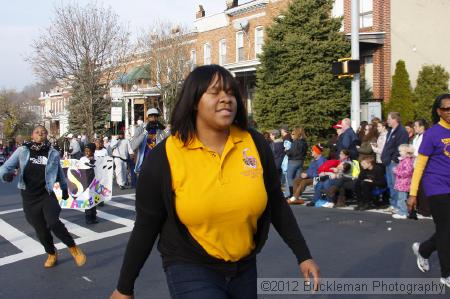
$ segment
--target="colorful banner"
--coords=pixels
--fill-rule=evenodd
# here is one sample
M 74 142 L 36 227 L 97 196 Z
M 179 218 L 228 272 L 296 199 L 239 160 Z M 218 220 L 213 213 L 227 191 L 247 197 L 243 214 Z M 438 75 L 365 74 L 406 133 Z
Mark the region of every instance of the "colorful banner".
M 61 160 L 61 164 L 68 184 L 69 198 L 66 200 L 62 200 L 62 191 L 58 183 L 55 184 L 54 191 L 61 207 L 65 209 L 74 209 L 83 210 L 91 208 L 102 202 L 110 200 L 112 195 L 113 165 L 113 159 L 110 157 L 105 157 L 101 158 L 97 158 L 94 164 L 87 163 L 83 163 L 82 160 L 71 159 Z

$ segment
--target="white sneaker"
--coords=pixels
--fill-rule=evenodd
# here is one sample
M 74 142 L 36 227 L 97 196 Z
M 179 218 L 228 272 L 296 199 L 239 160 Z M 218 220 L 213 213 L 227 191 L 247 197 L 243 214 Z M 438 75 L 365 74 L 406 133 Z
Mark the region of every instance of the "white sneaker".
M 449 288 L 450 288 L 450 275 L 449 277 L 443 278 L 440 279 L 440 282 Z
M 393 206 L 389 206 L 389 207 L 382 211 L 389 213 L 395 213 L 395 208 Z
M 323 203 L 322 207 L 331 208 L 335 207 L 334 206 L 334 203 L 330 202 L 328 202 L 324 204 Z
M 431 221 L 432 217 L 424 216 L 420 214 L 417 214 L 417 218 L 420 219 L 430 219 Z
M 399 219 L 404 220 L 402 219 L 407 219 L 407 215 L 403 215 L 395 213 L 396 214 L 394 214 L 391 216 L 395 219 Z
M 412 246 L 413 253 L 416 255 L 417 259 L 417 265 L 420 271 L 424 272 L 428 272 L 430 268 L 429 264 L 428 259 L 422 257 L 419 252 L 420 243 L 419 242 L 415 242 Z M 442 281 L 445 278 L 441 278 L 441 283 Z
M 293 196 L 288 199 L 290 202 L 294 202 L 296 200 L 295 196 Z

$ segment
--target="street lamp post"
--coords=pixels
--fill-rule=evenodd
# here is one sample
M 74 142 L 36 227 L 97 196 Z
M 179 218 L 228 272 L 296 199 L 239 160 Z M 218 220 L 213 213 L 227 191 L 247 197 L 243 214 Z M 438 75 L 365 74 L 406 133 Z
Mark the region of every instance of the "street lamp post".
M 360 122 L 360 73 L 355 73 L 357 74 L 353 74 L 353 78 L 351 84 L 351 118 L 352 128 L 356 131 L 359 126 Z M 352 0 L 351 13 L 351 56 L 352 60 L 359 60 L 359 0 Z

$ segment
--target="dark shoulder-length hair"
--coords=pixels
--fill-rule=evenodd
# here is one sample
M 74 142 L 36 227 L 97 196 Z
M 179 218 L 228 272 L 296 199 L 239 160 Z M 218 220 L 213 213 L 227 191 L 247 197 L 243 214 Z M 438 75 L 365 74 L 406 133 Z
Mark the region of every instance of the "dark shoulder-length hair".
M 435 100 L 432 107 L 432 120 L 433 124 L 437 124 L 440 120 L 440 116 L 438 114 L 437 109 L 442 105 L 442 101 L 445 99 L 450 99 L 450 94 L 446 93 L 438 96 Z
M 185 80 L 172 114 L 170 123 L 171 127 L 171 135 L 179 137 L 186 145 L 195 136 L 196 130 L 196 125 L 197 107 L 201 97 L 207 90 L 209 86 L 213 83 L 217 76 L 220 81 L 220 87 L 227 92 L 231 91 L 236 98 L 237 106 L 237 112 L 233 123 L 237 126 L 245 130 L 248 128 L 247 114 L 237 82 L 228 70 L 218 65 L 204 65 L 196 68 L 189 74 Z

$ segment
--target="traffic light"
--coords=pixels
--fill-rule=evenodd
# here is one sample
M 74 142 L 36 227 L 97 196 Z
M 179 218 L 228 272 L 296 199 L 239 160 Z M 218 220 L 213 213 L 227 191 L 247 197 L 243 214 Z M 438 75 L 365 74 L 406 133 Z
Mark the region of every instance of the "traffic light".
M 353 73 L 354 74 L 360 73 L 360 61 L 358 60 L 353 60 L 350 58 L 343 58 L 338 60 L 338 62 L 333 62 L 332 67 L 332 74 L 339 77 L 340 78 L 353 77 Z

